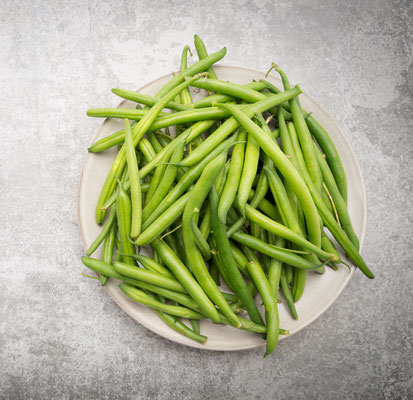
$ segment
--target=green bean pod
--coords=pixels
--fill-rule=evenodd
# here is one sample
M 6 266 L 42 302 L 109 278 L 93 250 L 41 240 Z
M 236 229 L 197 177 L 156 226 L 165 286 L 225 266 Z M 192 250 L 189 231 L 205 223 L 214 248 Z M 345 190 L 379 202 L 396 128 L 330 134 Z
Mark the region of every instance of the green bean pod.
M 260 151 L 260 147 L 252 135 L 248 134 L 247 138 L 247 142 L 245 152 L 243 167 L 239 183 L 238 192 L 238 199 L 239 209 L 242 215 L 245 216 L 245 208 L 252 186 L 254 178 L 257 173 Z
M 191 229 L 190 219 L 195 209 L 200 209 L 212 185 L 224 166 L 226 159 L 226 152 L 220 155 L 206 166 L 199 179 L 190 193 L 182 218 L 182 232 L 188 261 L 192 271 L 203 289 L 209 297 L 221 310 L 236 327 L 240 326 L 238 319 L 224 298 L 213 280 L 209 274 L 201 253 L 198 248 Z
M 132 214 L 131 203 L 129 196 L 123 188 L 123 185 L 119 182 L 117 205 L 116 210 L 118 231 L 119 233 L 119 238 L 123 254 L 122 258 L 124 262 L 134 266 L 135 264 L 134 259 L 130 256 L 136 253 L 135 246 L 130 242 L 129 237 L 131 230 L 131 218 Z
M 111 264 L 113 259 L 115 240 L 117 229 L 116 224 L 113 224 L 108 235 L 106 237 L 104 241 L 104 243 L 102 255 L 101 259 L 105 262 Z M 100 281 L 102 286 L 105 286 L 109 278 L 107 275 L 102 275 L 101 273 L 100 277 Z
M 345 200 L 342 197 L 333 175 L 326 161 L 323 157 L 320 151 L 314 143 L 316 156 L 319 163 L 323 178 L 324 181 L 333 200 L 343 229 L 346 233 L 349 238 L 356 248 L 359 249 L 359 242 L 358 238 L 353 229 Z
M 265 357 L 269 355 L 274 350 L 277 345 L 279 337 L 279 320 L 276 296 L 274 296 L 270 285 L 265 274 L 260 265 L 254 262 L 250 262 L 247 267 L 251 277 L 260 294 L 264 304 L 267 333 L 266 342 L 267 340 Z
M 199 313 L 182 306 L 176 306 L 162 303 L 154 299 L 149 296 L 144 292 L 132 286 L 125 284 L 119 284 L 119 288 L 129 297 L 133 300 L 140 303 L 163 312 L 173 315 L 185 318 L 196 319 L 202 319 L 205 317 Z
M 292 294 L 290 290 L 287 274 L 286 270 L 286 266 L 284 266 L 281 271 L 281 277 L 280 282 L 282 291 L 291 315 L 296 321 L 298 319 L 298 315 L 295 306 Z
M 240 243 L 250 248 L 260 252 L 285 263 L 295 266 L 295 267 L 307 270 L 311 270 L 315 269 L 319 267 L 319 265 L 305 259 L 296 254 L 268 244 L 264 242 L 259 239 L 245 233 L 241 232 L 236 232 L 230 237 L 239 243 Z
M 170 249 L 162 240 L 156 239 L 151 242 L 151 246 L 157 251 L 165 264 L 194 300 L 201 308 L 206 315 L 214 322 L 219 322 L 219 317 L 216 308 L 195 279 L 178 257 Z
M 194 36 L 194 42 L 195 46 L 199 59 L 200 60 L 201 60 L 207 57 L 208 55 L 205 44 L 204 43 L 200 37 L 196 34 Z M 208 72 L 210 77 L 216 79 L 217 77 L 214 71 L 212 66 L 210 66 L 205 70 Z
M 258 324 L 264 324 L 255 303 L 245 283 L 233 257 L 229 241 L 226 234 L 225 226 L 218 217 L 218 209 L 219 199 L 215 188 L 213 186 L 209 195 L 211 210 L 211 215 L 212 227 L 219 255 L 226 271 L 229 281 L 230 281 L 235 292 L 238 296 L 240 300 L 245 306 L 252 321 Z
M 183 212 L 189 197 L 189 193 L 186 193 L 177 200 L 168 208 L 153 221 L 149 224 L 146 220 L 143 226 L 143 231 L 134 242 L 136 246 L 144 246 L 150 243 L 169 227 L 174 221 L 181 216 Z
M 142 281 L 171 290 L 182 293 L 187 293 L 186 289 L 174 278 L 171 278 L 167 276 L 148 270 L 120 262 L 115 262 L 113 265 L 116 271 L 122 275 L 126 276 L 135 280 Z
M 234 146 L 231 158 L 229 170 L 227 179 L 224 186 L 223 191 L 220 198 L 218 210 L 218 216 L 222 223 L 226 223 L 226 216 L 234 200 L 239 187 L 240 180 L 244 162 L 246 133 L 244 131 L 240 131 L 238 137 L 239 142 Z
M 87 256 L 91 256 L 96 250 L 109 233 L 116 220 L 116 205 L 113 205 L 110 211 L 107 219 L 104 226 L 101 231 L 97 237 L 91 245 L 86 252 Z
M 143 220 L 145 221 L 162 201 L 166 195 L 173 184 L 175 179 L 177 175 L 178 168 L 177 163 L 182 160 L 184 149 L 184 143 L 179 143 L 175 148 L 173 152 L 170 160 L 170 164 L 166 167 L 165 171 L 162 177 L 162 182 L 157 187 L 153 194 L 145 206 L 142 213 Z
M 131 213 L 131 225 L 130 236 L 133 240 L 140 234 L 142 223 L 142 195 L 140 185 L 139 175 L 135 149 L 133 145 L 133 140 L 130 128 L 129 121 L 125 118 L 125 149 L 127 161 L 130 185 L 131 203 L 132 212 Z

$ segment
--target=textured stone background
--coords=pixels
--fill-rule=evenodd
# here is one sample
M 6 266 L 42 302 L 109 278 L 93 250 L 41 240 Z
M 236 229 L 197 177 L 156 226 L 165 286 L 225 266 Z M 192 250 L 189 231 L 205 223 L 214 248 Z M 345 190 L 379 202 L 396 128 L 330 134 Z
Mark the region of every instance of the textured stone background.
M 2 141 L 0 163 L 1 172 L 0 369 L 0 398 L 197 399 L 361 399 L 399 399 L 413 397 L 412 380 L 412 254 L 413 242 L 412 219 L 413 139 L 412 124 L 412 46 L 413 2 L 404 1 L 192 1 L 45 1 L 2 1 L 0 11 L 0 121 Z M 273 59 L 282 64 L 292 81 L 298 82 L 332 114 L 352 142 L 362 167 L 368 194 L 368 227 L 363 253 L 378 279 L 368 282 L 359 272 L 329 312 L 303 331 L 281 344 L 275 353 L 264 361 L 262 349 L 233 353 L 206 352 L 180 346 L 159 337 L 139 325 L 126 315 L 95 282 L 81 277 L 82 266 L 79 259 L 83 252 L 77 224 L 77 192 L 79 176 L 87 147 L 100 122 L 84 116 L 87 107 L 117 104 L 118 100 L 109 91 L 113 87 L 135 88 L 177 67 L 182 45 L 192 43 L 193 33 L 199 33 L 211 51 L 227 45 L 226 63 L 266 69 Z

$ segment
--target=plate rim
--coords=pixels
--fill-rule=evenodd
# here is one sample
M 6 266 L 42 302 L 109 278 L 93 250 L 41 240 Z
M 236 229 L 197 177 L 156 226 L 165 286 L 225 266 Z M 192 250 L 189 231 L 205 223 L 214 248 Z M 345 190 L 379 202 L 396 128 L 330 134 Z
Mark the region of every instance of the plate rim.
M 234 348 L 211 348 L 194 341 L 187 342 L 183 342 L 171 337 L 167 335 L 167 330 L 158 330 L 136 318 L 128 311 L 126 307 L 117 300 L 109 287 L 105 286 L 105 290 L 116 304 L 131 318 L 152 332 L 166 339 L 183 346 L 209 351 L 224 352 L 229 352 L 249 350 L 265 346 L 265 342 L 241 346 Z M 363 219 L 361 223 L 361 232 L 359 236 L 360 248 L 361 253 L 364 242 L 367 225 L 367 199 L 364 179 L 358 158 L 349 140 L 336 121 L 327 110 L 310 95 L 303 91 L 303 94 L 316 104 L 332 121 L 341 135 L 355 162 L 353 167 L 355 167 L 360 178 L 360 189 L 362 201 L 362 211 Z M 350 271 L 339 290 L 326 306 L 319 311 L 314 317 L 293 331 L 287 336 L 280 336 L 280 341 L 295 335 L 321 317 L 336 302 L 355 274 L 356 268 L 350 261 Z M 90 153 L 87 151 L 83 158 L 82 166 L 78 182 L 77 199 L 77 215 L 79 231 L 84 251 L 87 250 L 82 228 L 82 221 L 80 215 L 80 196 L 86 163 Z M 216 64 L 213 68 L 224 69 L 239 69 L 260 74 L 266 73 L 256 68 L 227 64 Z M 168 73 L 157 78 L 145 84 L 135 91 L 138 92 L 155 83 L 168 77 L 172 77 L 173 73 Z M 106 123 L 111 119 L 106 117 L 96 131 L 88 147 L 89 148 L 93 144 Z M 128 100 L 124 99 L 115 107 L 118 108 Z M 280 80 L 276 77 L 272 77 L 278 80 Z

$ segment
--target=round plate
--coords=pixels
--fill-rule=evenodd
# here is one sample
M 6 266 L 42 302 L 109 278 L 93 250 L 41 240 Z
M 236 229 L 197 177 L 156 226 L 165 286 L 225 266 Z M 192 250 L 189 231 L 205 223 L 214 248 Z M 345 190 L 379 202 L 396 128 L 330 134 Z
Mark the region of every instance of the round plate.
M 264 341 L 260 335 L 247 332 L 223 325 L 217 325 L 207 321 L 200 321 L 201 333 L 208 337 L 206 344 L 200 344 L 181 335 L 170 328 L 150 309 L 130 300 L 117 286 L 117 281 L 111 279 L 106 286 L 108 292 L 117 304 L 133 318 L 147 328 L 163 337 L 185 345 L 208 350 L 230 351 L 248 349 L 263 345 Z M 305 290 L 303 296 L 296 304 L 299 320 L 292 320 L 284 303 L 279 305 L 281 328 L 290 330 L 290 336 L 302 329 L 323 314 L 338 297 L 350 280 L 354 272 L 353 266 L 350 273 L 347 268 L 340 266 L 336 272 L 327 267 L 325 274 L 309 273 Z M 348 206 L 354 229 L 360 240 L 360 247 L 363 242 L 366 225 L 366 198 L 364 185 L 359 165 L 350 144 L 330 115 L 310 97 L 304 93 L 299 96 L 303 108 L 311 112 L 330 134 L 337 148 L 344 166 L 348 181 Z M 85 250 L 89 247 L 101 229 L 94 220 L 95 207 L 102 185 L 117 152 L 116 148 L 97 154 L 87 153 L 80 181 L 79 192 L 79 221 L 81 234 Z M 217 65 L 214 69 L 221 80 L 244 84 L 265 78 L 265 73 L 247 68 Z M 123 120 L 106 119 L 94 137 L 94 142 L 122 128 Z M 172 78 L 171 74 L 155 80 L 138 90 L 142 93 L 153 95 Z M 134 108 L 136 104 L 124 100 L 118 107 L 125 108 Z M 279 87 L 282 87 L 281 81 L 273 77 L 266 78 Z M 93 256 L 100 257 L 101 248 Z

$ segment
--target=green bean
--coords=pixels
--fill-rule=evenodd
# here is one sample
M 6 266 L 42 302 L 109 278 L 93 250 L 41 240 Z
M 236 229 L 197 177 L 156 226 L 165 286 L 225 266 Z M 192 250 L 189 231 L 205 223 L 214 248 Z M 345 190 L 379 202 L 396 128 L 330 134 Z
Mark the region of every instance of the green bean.
M 189 197 L 189 193 L 186 193 L 177 200 L 168 208 L 153 221 L 149 223 L 147 219 L 143 226 L 143 231 L 135 241 L 135 245 L 140 246 L 144 246 L 152 242 L 153 239 L 157 237 L 175 221 L 183 212 Z
M 182 285 L 193 299 L 200 307 L 207 316 L 215 323 L 219 322 L 219 317 L 215 307 L 193 276 L 179 259 L 162 240 L 156 239 L 151 242 L 151 246 L 157 251 L 165 264 L 170 270 L 176 278 Z
M 219 271 L 215 263 L 214 262 L 210 262 L 209 265 L 209 273 L 216 284 L 218 286 L 220 286 L 221 282 L 220 281 L 220 276 Z
M 256 208 L 265 197 L 268 191 L 269 185 L 267 176 L 265 172 L 266 171 L 261 171 L 259 178 L 259 180 L 256 187 L 256 190 L 250 204 L 252 208 Z
M 197 35 L 195 33 L 194 38 L 195 47 L 199 58 L 199 60 L 201 60 L 207 57 L 208 55 L 205 45 L 201 38 Z M 217 78 L 212 66 L 209 66 L 206 70 L 211 78 Z
M 149 129 L 158 115 L 166 104 L 186 87 L 194 80 L 199 79 L 195 77 L 184 82 L 172 90 L 155 104 L 133 129 L 132 133 L 134 147 L 138 143 L 143 136 Z M 126 161 L 124 146 L 122 148 L 117 155 L 113 164 L 102 187 L 100 195 L 97 203 L 95 215 L 96 222 L 100 225 L 105 215 L 105 211 L 102 211 L 102 207 L 109 196 L 112 193 L 116 186 L 116 182 L 115 178 L 124 168 Z
M 270 266 L 268 272 L 268 280 L 272 290 L 273 296 L 277 298 L 278 294 L 282 266 L 282 262 L 271 257 Z M 285 239 L 282 238 L 271 233 L 269 233 L 269 243 L 277 247 L 285 247 Z
M 177 163 L 182 159 L 184 150 L 184 144 L 180 143 L 175 148 L 172 154 L 170 161 L 170 165 L 167 166 L 164 173 L 162 177 L 162 183 L 158 185 L 158 186 L 150 199 L 146 204 L 144 208 L 142 213 L 142 217 L 144 221 L 148 218 L 161 202 L 171 187 L 176 177 L 178 168 Z
M 189 46 L 185 46 L 182 53 L 181 62 L 180 72 L 184 72 L 187 68 L 187 60 L 188 52 L 192 55 Z M 181 97 L 181 104 L 185 104 L 184 105 L 193 103 L 192 102 L 192 98 L 188 87 L 182 91 L 180 95 Z
M 315 138 L 320 146 L 324 154 L 326 154 L 326 160 L 329 166 L 334 177 L 336 183 L 341 195 L 345 202 L 347 202 L 347 184 L 346 175 L 342 164 L 336 148 L 328 133 L 314 118 L 315 117 L 309 116 L 306 120 L 307 125 L 311 133 Z
M 193 165 L 203 158 L 225 139 L 229 134 L 239 126 L 239 124 L 236 119 L 232 117 L 228 119 L 214 132 L 196 149 L 180 164 L 183 166 L 189 166 Z M 258 102 L 247 106 L 243 108 L 243 112 L 248 116 L 251 117 L 258 113 L 263 112 L 301 93 L 300 87 L 296 86 L 295 88 L 281 93 L 277 95 L 270 96 Z M 188 137 L 187 141 L 189 141 Z
M 234 146 L 231 158 L 230 165 L 228 173 L 228 177 L 222 192 L 220 199 L 218 211 L 218 216 L 221 222 L 226 223 L 226 216 L 235 198 L 238 189 L 241 176 L 242 169 L 244 162 L 245 145 L 246 135 L 245 131 L 241 131 L 238 136 L 239 143 Z
M 316 156 L 319 163 L 325 185 L 327 186 L 329 192 L 332 197 L 336 209 L 341 222 L 342 227 L 351 241 L 358 250 L 359 248 L 359 241 L 355 233 L 351 223 L 350 217 L 348 213 L 346 203 L 342 197 L 338 188 L 335 180 L 326 161 L 323 157 L 320 151 L 314 143 Z
M 153 131 L 148 131 L 146 134 L 148 138 L 149 141 L 154 149 L 156 153 L 159 153 L 161 150 L 162 152 L 163 147 L 158 140 L 155 135 Z
M 284 177 L 290 184 L 302 205 L 304 213 L 306 217 L 310 241 L 317 246 L 321 244 L 321 234 L 318 214 L 317 209 L 305 182 L 294 168 L 288 159 L 285 155 L 274 142 L 272 138 L 268 135 L 257 125 L 251 120 L 245 112 L 226 104 L 219 105 L 229 110 L 237 119 L 246 130 L 252 135 L 263 150 L 274 163 Z
M 96 250 L 109 233 L 116 220 L 116 205 L 113 205 L 110 211 L 107 219 L 103 228 L 97 237 L 91 245 L 86 252 L 87 256 L 91 256 Z
M 315 155 L 312 137 L 305 120 L 297 97 L 289 100 L 290 109 L 294 123 L 298 136 L 303 153 L 307 169 L 312 180 L 315 186 L 321 194 L 322 188 L 322 183 L 321 172 Z M 275 66 L 275 70 L 279 73 L 282 79 L 285 90 L 291 89 L 287 78 L 284 72 L 277 66 Z
M 175 279 L 172 273 L 158 262 L 156 260 L 141 254 L 136 254 L 132 256 L 135 260 L 142 264 L 145 268 L 153 272 Z M 155 258 L 155 253 L 154 256 Z
M 308 241 L 300 234 L 298 234 L 287 227 L 275 221 L 261 213 L 247 204 L 246 209 L 246 217 L 251 221 L 262 227 L 264 229 L 274 234 L 292 242 L 296 244 L 305 250 L 313 253 L 319 257 L 323 260 L 328 260 L 337 261 L 335 254 L 328 253 L 316 246 L 312 243 Z
M 185 325 L 179 318 L 175 316 L 156 309 L 154 309 L 155 312 L 166 324 L 179 333 L 191 339 L 201 343 L 205 343 L 208 337 L 199 334 L 199 329 L 198 331 L 192 330 Z M 148 291 L 146 291 L 146 294 L 156 301 L 159 301 L 165 305 L 165 301 L 159 296 Z M 199 323 L 195 320 L 191 320 L 191 323 L 196 321 L 196 324 Z
M 190 322 L 192 326 L 192 331 L 198 335 L 199 335 L 202 337 L 204 335 L 200 335 L 200 329 L 199 323 L 198 320 L 195 320 L 191 319 Z M 204 337 L 206 338 L 205 335 Z
M 167 313 L 173 315 L 185 318 L 198 319 L 205 318 L 202 314 L 181 306 L 176 306 L 162 303 L 154 299 L 149 296 L 144 292 L 132 286 L 125 284 L 119 284 L 119 288 L 129 297 L 135 301 L 150 307 Z
M 368 278 L 373 279 L 374 276 L 359 253 L 357 249 L 348 237 L 344 231 L 335 220 L 324 204 L 324 203 L 317 189 L 314 185 L 307 171 L 304 168 L 303 176 L 312 197 L 317 206 L 319 214 L 321 217 L 325 225 L 330 231 L 355 264 Z M 289 124 L 288 126 L 290 134 L 294 136 L 295 134 L 294 124 Z
M 243 273 L 246 277 L 250 278 L 248 271 L 246 267 L 249 261 L 247 257 L 244 254 L 234 243 L 230 241 L 230 246 L 232 254 L 239 268 Z
M 255 176 L 256 176 L 258 167 L 260 148 L 258 144 L 252 135 L 248 134 L 247 138 L 247 142 L 245 152 L 243 167 L 239 183 L 238 192 L 238 198 L 239 210 L 244 217 L 245 215 L 245 208 L 252 185 Z
M 205 260 L 209 260 L 211 256 L 211 250 L 207 242 L 202 233 L 198 227 L 196 223 L 196 214 L 200 212 L 196 208 L 190 218 L 190 223 L 193 235 L 195 239 L 197 245 L 202 254 L 202 255 Z
M 322 235 L 322 244 L 321 242 L 322 249 L 328 252 L 336 255 L 337 259 L 337 263 L 340 263 L 341 261 L 340 255 L 332 242 L 323 230 Z
M 127 119 L 138 121 L 148 114 L 148 110 L 137 109 L 119 108 L 94 108 L 87 110 L 87 116 L 91 117 L 100 118 L 117 118 L 122 119 L 129 118 Z M 160 115 L 167 115 L 163 111 Z
M 199 177 L 207 164 L 209 163 L 220 154 L 228 149 L 228 147 L 234 144 L 237 140 L 237 136 L 236 134 L 231 137 L 219 145 L 200 162 L 196 165 L 187 171 L 178 183 L 168 194 L 145 222 L 145 224 L 151 224 L 155 219 L 175 202 Z
M 104 245 L 102 255 L 102 261 L 111 264 L 112 262 L 114 250 L 115 240 L 115 238 L 117 230 L 116 224 L 113 224 L 109 232 L 104 241 Z M 109 278 L 108 276 L 100 274 L 100 281 L 102 286 L 105 286 Z
M 260 92 L 231 82 L 227 82 L 215 79 L 203 79 L 196 82 L 191 83 L 191 86 L 206 90 L 211 91 L 218 93 L 227 95 L 244 100 L 250 103 L 255 103 L 262 100 L 266 99 L 267 96 Z M 253 85 L 261 90 L 265 88 L 264 84 L 258 82 Z
M 82 256 L 81 259 L 84 265 L 96 272 L 102 275 L 104 275 L 115 279 L 122 280 L 132 285 L 137 285 L 139 282 L 134 279 L 124 276 L 117 272 L 114 267 L 110 264 L 98 259 L 93 258 L 84 256 Z M 116 255 L 115 257 L 115 263 L 116 261 Z
M 138 168 L 135 150 L 133 144 L 133 140 L 130 128 L 129 121 L 125 118 L 125 149 L 127 161 L 130 185 L 131 203 L 131 225 L 130 236 L 133 240 L 140 234 L 142 222 L 142 196 L 141 192 Z
M 166 147 L 174 138 L 165 134 L 164 135 L 162 131 L 157 131 L 154 133 L 160 144 L 161 144 L 162 148 Z
M 134 266 L 120 262 L 116 262 L 113 264 L 116 271 L 120 274 L 136 280 L 145 282 L 181 293 L 187 293 L 186 289 L 179 283 L 176 279 L 168 277 L 164 275 L 160 274 Z
M 227 286 L 231 291 L 235 291 L 234 290 L 231 283 L 229 279 L 225 268 L 220 257 L 216 248 L 216 242 L 213 238 L 212 235 L 210 239 L 211 245 L 211 256 L 213 264 L 215 265 L 220 275 Z
M 290 311 L 292 317 L 296 320 L 298 319 L 298 315 L 295 307 L 293 297 L 290 290 L 287 276 L 285 267 L 283 267 L 281 271 L 281 277 L 280 282 L 282 291 L 288 307 Z
M 160 162 L 155 169 L 154 173 L 150 182 L 148 191 L 146 195 L 145 201 L 145 205 L 150 201 L 152 197 L 159 185 L 163 176 L 167 166 L 167 162 L 168 162 L 172 153 L 175 149 L 179 147 L 179 143 L 175 148 L 170 148 L 170 150 L 166 152 L 164 152 L 164 154 Z
M 211 232 L 211 212 L 209 202 L 208 205 L 205 209 L 204 215 L 200 224 L 199 229 L 205 239 L 207 240 Z M 221 195 L 227 180 L 227 177 L 230 165 L 230 161 L 228 161 L 225 166 L 221 173 L 216 180 L 215 185 L 217 191 L 219 195 Z
M 215 188 L 213 186 L 209 195 L 211 210 L 211 219 L 213 232 L 217 246 L 218 253 L 223 263 L 229 279 L 235 292 L 241 301 L 245 306 L 252 321 L 258 324 L 264 324 L 258 310 L 237 266 L 231 251 L 230 244 L 226 235 L 225 225 L 218 219 L 218 209 L 219 199 Z
M 134 259 L 129 256 L 135 254 L 135 246 L 129 241 L 129 237 L 131 230 L 131 217 L 132 213 L 131 206 L 131 202 L 129 197 L 125 190 L 123 189 L 123 185 L 119 182 L 117 202 L 116 210 L 118 231 L 119 233 L 119 238 L 123 254 L 122 258 L 124 262 L 133 265 L 135 265 Z
M 114 94 L 120 97 L 149 106 L 153 106 L 159 98 L 159 97 L 150 96 L 145 94 L 138 93 L 136 92 L 118 88 L 111 89 Z M 176 111 L 185 111 L 191 108 L 185 105 L 172 102 L 170 102 L 164 107 Z
M 273 296 L 272 289 L 262 268 L 256 262 L 250 262 L 247 267 L 252 279 L 260 294 L 264 304 L 265 309 L 266 329 L 267 327 L 266 350 L 265 357 L 271 353 L 275 348 L 278 342 L 279 336 L 279 320 L 276 296 Z
M 158 97 L 163 97 L 178 85 L 184 81 L 185 77 L 194 75 L 198 73 L 202 72 L 208 69 L 212 65 L 224 57 L 226 53 L 226 48 L 224 47 L 223 49 L 204 58 L 198 62 L 190 66 L 190 67 L 174 76 L 167 84 L 163 86 L 161 90 L 155 95 Z
M 195 209 L 199 209 L 204 201 L 212 185 L 224 166 L 226 159 L 226 151 L 214 159 L 206 166 L 194 187 L 189 193 L 189 197 L 182 218 L 182 232 L 188 261 L 192 271 L 203 289 L 209 297 L 221 310 L 236 327 L 240 326 L 238 319 L 224 298 L 213 280 L 209 274 L 202 255 L 197 246 L 191 228 L 190 219 Z
M 264 170 L 267 175 L 268 181 L 275 200 L 279 212 L 281 216 L 284 216 L 284 224 L 297 234 L 301 234 L 301 230 L 298 223 L 298 219 L 293 210 L 291 206 L 290 201 L 287 195 L 286 189 L 283 184 L 281 180 L 275 170 L 270 168 L 264 167 Z
M 287 263 L 301 269 L 311 270 L 319 267 L 319 265 L 313 263 L 293 253 L 276 247 L 268 244 L 250 235 L 240 232 L 234 232 L 231 238 L 240 243 L 253 249 L 269 256 L 285 263 Z

